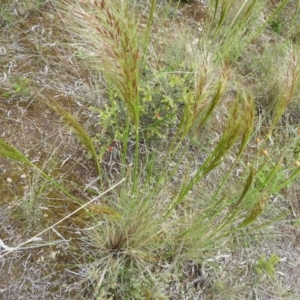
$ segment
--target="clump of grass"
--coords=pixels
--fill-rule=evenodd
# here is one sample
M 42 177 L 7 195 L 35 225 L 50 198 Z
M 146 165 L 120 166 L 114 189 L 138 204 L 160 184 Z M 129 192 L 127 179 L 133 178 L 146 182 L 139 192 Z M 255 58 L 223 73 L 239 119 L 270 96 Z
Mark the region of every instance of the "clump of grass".
M 127 181 L 115 196 L 113 201 L 115 209 L 119 212 L 120 218 L 104 221 L 103 225 L 90 232 L 89 243 L 98 250 L 97 255 L 93 254 L 92 271 L 99 275 L 93 277 L 94 297 L 98 296 L 108 276 L 123 281 L 114 273 L 121 274 L 132 268 L 143 269 L 145 264 L 168 258 L 176 262 L 192 259 L 200 262 L 206 250 L 212 251 L 212 247 L 221 243 L 257 220 L 264 210 L 271 194 L 293 180 L 298 173 L 298 169 L 285 178 L 275 179 L 280 170 L 281 159 L 265 174 L 265 180 L 258 185 L 258 180 L 266 162 L 257 163 L 258 156 L 244 169 L 239 181 L 239 185 L 230 193 L 226 192 L 235 166 L 241 162 L 241 158 L 252 137 L 256 122 L 253 96 L 247 90 L 231 81 L 232 63 L 262 30 L 267 24 L 259 24 L 255 16 L 260 6 L 256 6 L 256 1 L 244 2 L 243 6 L 235 12 L 233 20 L 228 24 L 229 13 L 235 1 L 223 2 L 216 1 L 211 25 L 201 41 L 198 65 L 195 72 L 194 89 L 190 92 L 186 92 L 182 102 L 183 108 L 176 134 L 169 145 L 169 150 L 157 160 L 151 155 L 146 156 L 146 161 L 137 168 L 138 152 L 136 152 L 135 171 L 127 176 Z M 113 83 L 119 96 L 123 99 L 129 112 L 130 119 L 136 128 L 136 139 L 138 143 L 141 105 L 139 101 L 139 90 L 141 86 L 138 64 L 139 49 L 137 23 L 126 1 L 118 3 L 124 8 L 122 13 L 117 8 L 117 2 L 92 1 L 89 7 L 71 6 L 72 14 L 65 15 L 69 21 L 74 15 L 79 19 L 72 24 L 74 31 L 84 36 L 86 49 L 92 50 L 94 64 L 100 68 L 109 83 Z M 194 172 L 190 173 L 190 164 L 184 167 L 184 158 L 188 151 L 184 144 L 191 137 L 197 138 L 203 128 L 207 128 L 214 115 L 221 107 L 225 110 L 217 144 L 208 147 L 208 152 L 201 164 Z M 221 181 L 215 183 L 215 188 L 209 195 L 209 204 L 205 203 L 204 196 L 196 187 L 200 183 L 206 181 L 208 176 L 214 172 L 219 171 L 230 154 L 233 159 L 227 171 L 222 173 Z M 228 88 L 234 86 L 237 91 L 234 100 L 225 102 Z M 124 131 L 124 141 L 123 162 L 127 157 L 126 147 L 129 136 L 127 127 Z M 180 171 L 182 178 L 175 190 L 172 184 L 172 177 Z M 250 24 L 256 28 L 254 34 L 246 34 L 245 28 Z M 283 95 L 290 95 L 295 85 L 291 83 Z M 281 114 L 281 109 L 276 108 L 277 115 L 274 126 Z M 193 201 L 197 203 L 193 209 L 186 209 Z M 287 96 L 283 102 L 287 104 L 291 98 Z M 217 41 L 216 46 L 210 46 L 212 40 Z M 160 164 L 166 165 L 166 169 L 156 167 Z M 88 37 L 85 27 L 93 34 Z M 194 189 L 198 191 L 197 195 L 192 194 Z M 175 160 L 175 164 L 169 164 Z
M 33 227 L 38 228 L 41 223 L 43 217 L 43 213 L 42 206 L 45 206 L 45 201 L 42 201 L 47 199 L 47 195 L 50 191 L 49 187 L 47 186 L 47 182 L 41 178 L 40 174 L 35 171 L 29 181 L 24 191 L 24 195 L 21 199 L 19 210 L 17 213 L 17 217 L 24 221 L 24 222 L 31 231 Z
M 229 33 L 218 45 L 222 45 L 221 49 L 208 51 L 208 39 L 201 46 L 199 65 L 196 69 L 193 92 L 185 92 L 185 97 L 182 102 L 183 109 L 176 135 L 169 146 L 171 150 L 166 157 L 162 155 L 159 162 L 146 155 L 146 168 L 141 165 L 137 151 L 135 164 L 141 166 L 127 178 L 127 182 L 114 197 L 115 209 L 119 211 L 120 218 L 107 220 L 100 227 L 90 232 L 90 242 L 98 251 L 91 263 L 93 272 L 99 273 L 92 282 L 94 296 L 100 295 L 105 278 L 113 273 L 124 274 L 129 267 L 142 270 L 145 264 L 168 258 L 175 262 L 189 260 L 201 261 L 204 251 L 212 251 L 212 248 L 253 223 L 265 209 L 268 198 L 276 189 L 274 185 L 275 176 L 279 171 L 281 160 L 267 173 L 264 181 L 258 186 L 257 179 L 261 174 L 263 163 L 257 167 L 252 166 L 246 167 L 234 193 L 228 195 L 226 188 L 232 177 L 232 172 L 244 153 L 252 136 L 255 125 L 255 111 L 253 97 L 245 91 L 236 92 L 235 100 L 223 103 L 227 89 L 232 86 L 230 62 L 253 40 L 253 36 L 245 37 L 245 29 L 252 21 L 252 17 L 257 11 L 256 2 L 252 1 L 243 5 L 227 29 Z M 131 20 L 120 19 L 122 13 L 117 9 L 116 0 L 109 4 L 105 1 L 93 1 L 90 8 L 83 7 L 70 9 L 80 21 L 80 28 L 75 21 L 75 32 L 82 32 L 85 27 L 94 34 L 86 37 L 86 48 L 93 52 L 93 61 L 102 71 L 108 81 L 113 83 L 127 107 L 134 126 L 140 124 L 140 116 L 139 89 L 141 85 L 138 64 L 139 44 L 137 40 L 137 24 L 134 17 L 129 17 L 130 10 L 127 2 L 122 2 L 124 13 L 123 17 Z M 209 148 L 209 153 L 191 176 L 188 166 L 182 170 L 187 148 L 184 143 L 188 137 L 196 137 L 199 131 L 206 127 L 221 105 L 226 107 L 227 117 L 215 146 Z M 215 183 L 215 190 L 209 194 L 209 205 L 204 204 L 201 193 L 197 196 L 189 196 L 195 187 L 223 165 L 230 152 L 234 158 L 232 164 L 220 182 Z M 221 14 L 217 17 L 220 2 L 216 2 L 213 24 L 219 18 L 215 28 L 211 27 L 207 37 L 213 35 L 216 40 L 227 21 L 230 5 L 220 4 Z M 178 172 L 182 172 L 182 179 L 178 187 L 172 192 L 172 176 Z M 163 170 L 156 174 L 153 170 L 163 160 L 167 167 L 172 158 L 176 165 Z M 295 178 L 297 171 L 280 182 L 281 187 Z M 124 145 L 128 144 L 128 126 L 124 133 Z M 195 204 L 195 211 L 181 209 Z M 136 130 L 136 142 L 140 133 Z M 256 35 L 262 28 L 257 27 Z M 70 14 L 65 16 L 70 20 Z M 123 155 L 127 155 L 125 148 Z
M 264 272 L 270 277 L 273 279 L 275 279 L 275 278 L 276 265 L 279 263 L 280 259 L 277 255 L 273 253 L 268 260 L 265 255 L 262 255 L 257 262 L 255 266 L 256 271 L 260 274 L 261 274 Z
M 273 221 L 278 215 L 260 220 L 272 195 L 293 182 L 299 174 L 300 166 L 283 166 L 284 155 L 280 153 L 271 157 L 265 149 L 274 129 L 287 106 L 294 98 L 299 76 L 296 52 L 292 52 L 288 59 L 282 81 L 286 85 L 274 106 L 273 123 L 267 128 L 261 145 L 247 151 L 261 125 L 256 117 L 254 99 L 251 89 L 236 81 L 239 77 L 234 75 L 237 57 L 241 59 L 244 50 L 263 31 L 267 24 L 261 24 L 256 16 L 262 6 L 256 1 L 245 1 L 238 9 L 236 1 L 214 1 L 210 24 L 201 38 L 195 56 L 196 63 L 189 66 L 194 74 L 193 88 L 182 91 L 183 98 L 175 106 L 173 114 L 176 118 L 174 134 L 165 141 L 166 148 L 161 148 L 159 143 L 148 143 L 147 137 L 143 140 L 145 152 L 140 152 L 140 136 L 141 112 L 148 113 L 140 99 L 146 85 L 142 81 L 140 64 L 145 64 L 155 5 L 155 0 L 151 2 L 151 12 L 146 30 L 139 32 L 137 18 L 129 1 L 116 1 L 95 0 L 71 2 L 66 1 L 59 5 L 63 17 L 70 26 L 70 31 L 77 35 L 77 47 L 84 47 L 89 62 L 104 74 L 110 91 L 110 100 L 122 101 L 127 110 L 126 126 L 120 128 L 122 143 L 120 173 L 127 176 L 115 190 L 106 196 L 105 205 L 89 210 L 93 224 L 84 240 L 89 253 L 86 257 L 88 263 L 84 266 L 89 296 L 94 298 L 117 297 L 128 298 L 138 294 L 134 289 L 142 283 L 130 284 L 130 275 L 155 278 L 154 273 L 160 271 L 163 265 L 168 265 L 168 273 L 191 259 L 201 265 L 206 256 L 210 256 L 238 234 L 243 237 L 246 229 L 254 231 Z M 53 102 L 50 106 L 60 114 L 75 131 L 80 141 L 91 152 L 100 173 L 99 157 L 92 139 L 72 115 Z M 41 175 L 74 201 L 78 201 L 63 186 L 34 165 L 16 149 L 0 139 L 0 155 L 26 164 L 38 170 Z M 146 290 L 139 297 L 154 298 L 156 282 L 151 279 Z M 128 145 L 135 142 L 134 166 L 124 164 L 130 156 Z M 218 138 L 212 143 L 205 142 L 205 134 L 210 135 L 212 130 Z M 115 120 L 121 117 L 117 108 L 106 115 L 114 115 Z M 132 142 L 130 133 L 133 127 L 135 141 Z M 165 119 L 155 125 L 166 126 Z M 246 30 L 247 26 L 254 30 L 251 34 Z M 141 51 L 146 56 L 140 61 Z M 175 102 L 169 94 L 169 103 Z M 146 94 L 151 98 L 151 89 Z M 112 183 L 107 181 L 101 187 Z M 80 210 L 91 203 L 85 203 Z M 239 175 L 235 175 L 238 167 Z

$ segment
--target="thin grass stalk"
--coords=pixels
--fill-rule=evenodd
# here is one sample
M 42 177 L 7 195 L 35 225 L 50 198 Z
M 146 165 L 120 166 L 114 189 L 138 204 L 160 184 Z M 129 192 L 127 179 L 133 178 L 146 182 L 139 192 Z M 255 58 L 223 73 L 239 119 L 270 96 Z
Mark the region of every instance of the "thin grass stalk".
M 175 236 L 173 243 L 177 243 L 180 242 L 183 246 L 183 252 L 179 256 L 186 259 L 199 259 L 199 254 L 205 250 L 207 250 L 219 240 L 226 237 L 230 236 L 234 232 L 235 232 L 239 229 L 232 227 L 232 225 L 225 227 L 222 231 L 218 232 L 217 233 L 215 229 L 219 222 L 223 225 L 223 220 L 220 221 L 218 216 L 222 214 L 222 210 L 220 207 L 210 218 L 206 218 L 205 212 L 194 215 L 189 224 L 186 224 L 185 220 L 181 221 L 184 224 L 183 229 L 184 229 Z
M 223 177 L 223 178 L 220 183 L 220 184 L 212 197 L 212 201 L 215 202 L 214 201 L 218 196 L 220 192 L 223 188 L 233 170 L 240 159 L 252 136 L 254 128 L 254 123 L 255 119 L 254 112 L 254 101 L 252 96 L 249 96 L 243 95 L 243 99 L 245 103 L 242 109 L 241 110 L 244 114 L 244 122 L 243 126 L 244 130 L 242 133 L 242 137 L 240 145 L 239 150 L 235 159 L 230 168 Z
M 264 222 L 261 224 L 256 226 L 252 225 L 251 229 L 254 233 L 255 232 L 262 229 L 263 228 L 268 226 L 279 220 L 280 220 L 287 215 L 288 215 L 288 212 L 285 212 L 281 213 L 277 216 L 269 221 L 265 222 Z M 252 223 L 250 224 L 245 225 L 248 226 L 252 224 L 254 223 Z M 238 229 L 243 227 L 238 226 Z
M 271 183 L 273 179 L 278 173 L 282 168 L 282 164 L 284 157 L 285 156 L 281 156 L 274 167 L 270 172 L 263 182 L 256 188 L 261 191 L 264 190 L 265 190 L 266 186 L 269 189 L 273 187 L 269 185 Z
M 217 166 L 222 162 L 222 160 L 234 144 L 239 137 L 243 134 L 244 126 L 243 127 L 244 122 L 243 111 L 240 109 L 242 108 L 239 102 L 239 97 L 237 96 L 234 103 L 226 125 L 220 140 L 213 151 L 211 155 L 209 160 L 203 164 L 204 169 L 203 170 L 203 175 L 205 175 L 212 171 Z
M 49 227 L 48 227 L 31 238 L 22 243 L 15 247 L 11 249 L 5 253 L 1 255 L 0 254 L 0 258 L 1 258 L 12 252 L 17 250 L 24 245 L 35 240 L 35 239 L 43 234 L 56 226 L 73 215 L 93 202 L 109 192 L 122 183 L 125 179 L 123 179 L 96 197 L 84 204 L 74 211 L 58 221 Z M 103 211 L 105 213 L 107 213 L 110 210 L 108 210 L 105 212 L 105 208 Z
M 244 1 L 239 10 L 232 19 L 231 23 L 227 27 L 224 23 L 229 20 L 229 13 L 231 8 L 234 7 L 236 0 L 214 0 L 213 14 L 209 28 L 208 32 L 209 36 L 212 36 L 212 39 L 215 40 L 219 38 L 219 33 L 223 35 L 218 44 L 223 45 L 221 44 L 226 44 L 226 40 L 231 40 L 233 39 L 228 37 L 233 36 L 238 36 L 237 32 L 242 30 L 243 31 L 250 19 L 254 11 L 255 5 L 258 0 L 252 0 L 252 2 L 246 7 L 248 0 Z M 226 32 L 222 33 L 220 31 L 226 26 Z M 222 50 L 221 53 L 226 54 Z
M 82 205 L 82 201 L 72 195 L 60 184 L 51 177 L 36 166 L 13 146 L 8 144 L 1 138 L 0 139 L 0 156 L 5 157 L 3 158 L 8 158 L 15 161 L 24 163 L 30 167 L 34 169 L 44 178 L 55 186 L 62 194 L 70 199 L 75 203 L 79 205 Z M 112 209 L 103 207 L 104 210 L 106 210 L 107 214 L 111 214 L 115 213 Z
M 236 216 L 242 209 L 241 204 L 246 198 L 246 196 L 252 188 L 254 179 L 254 170 L 250 168 L 250 172 L 241 194 L 235 204 L 230 207 L 228 212 L 224 217 L 220 219 L 220 215 L 224 212 L 228 205 L 228 201 L 225 196 L 221 198 L 218 202 L 207 208 L 196 217 L 200 221 L 195 221 L 193 225 L 179 234 L 175 239 L 181 239 L 185 236 L 189 237 L 196 233 L 199 237 L 199 232 L 203 226 L 202 222 L 205 222 L 205 228 L 203 232 L 206 247 L 210 243 L 209 240 L 216 241 L 221 232 L 226 232 L 229 236 L 233 231 L 232 225 Z M 211 216 L 207 218 L 206 216 L 207 212 Z M 230 230 L 227 229 L 230 227 Z M 224 203 L 224 205 L 220 204 Z M 211 212 L 216 211 L 213 213 Z M 210 236 L 210 238 L 207 237 Z
M 257 37 L 265 30 L 267 26 L 273 22 L 277 17 L 280 12 L 281 11 L 282 11 L 287 4 L 288 4 L 289 0 L 282 0 L 273 12 L 267 16 L 267 20 L 257 29 L 251 34 L 251 41 L 255 39 Z
M 74 116 L 60 106 L 56 101 L 52 100 L 50 103 L 50 101 L 46 101 L 47 106 L 49 107 L 61 116 L 62 116 L 64 120 L 67 124 L 69 126 L 73 129 L 75 133 L 82 145 L 86 147 L 87 151 L 91 154 L 94 161 L 96 165 L 100 179 L 102 173 L 98 155 L 93 142 L 90 136 L 86 131 L 75 118 Z
M 7 143 L 0 137 L 0 157 L 7 158 L 11 159 L 11 160 L 23 163 L 30 166 L 30 167 L 34 166 L 32 162 L 31 164 L 31 161 L 21 153 L 13 146 Z
M 165 214 L 165 217 L 170 215 L 173 209 L 179 205 L 184 199 L 187 194 L 197 182 L 198 182 L 219 165 L 222 161 L 225 156 L 234 144 L 240 135 L 241 136 L 243 133 L 244 125 L 244 119 L 242 115 L 242 111 L 239 102 L 239 97 L 236 97 L 234 105 L 228 118 L 227 124 L 224 130 L 220 140 L 211 154 L 204 162 L 193 177 L 192 179 L 187 179 L 183 181 L 179 194 Z
M 264 194 L 264 197 L 279 192 L 282 188 L 286 187 L 290 183 L 294 181 L 297 176 L 298 178 L 300 171 L 300 167 L 295 168 L 295 169 L 285 180 L 281 181 L 277 178 L 276 178 L 280 171 L 282 171 L 282 163 L 284 159 L 284 156 L 281 156 L 281 157 L 277 162 L 274 167 L 270 170 L 264 181 L 259 185 L 257 185 L 253 192 L 249 195 L 251 199 L 254 199 L 254 203 L 258 197 L 261 197 L 258 195 Z M 263 171 L 263 168 L 266 164 L 268 162 L 264 162 L 256 172 L 257 176 L 258 176 L 260 171 L 264 172 Z M 247 208 L 253 206 L 253 202 L 249 201 L 248 206 Z
M 253 1 L 254 5 L 250 5 L 239 17 L 236 15 L 233 22 L 225 28 L 225 32 L 216 33 L 214 38 L 216 42 L 219 46 L 219 50 L 222 56 L 226 58 L 230 62 L 234 61 L 242 52 L 253 39 L 252 35 L 254 34 L 257 29 L 251 29 L 252 32 L 250 34 L 246 33 L 247 28 L 254 27 L 253 23 L 257 17 L 257 14 L 255 10 L 255 0 Z M 239 14 L 241 13 L 239 10 Z
M 246 227 L 251 225 L 261 214 L 265 208 L 267 196 L 261 197 L 259 201 L 254 206 L 249 215 L 237 226 L 232 226 L 239 217 L 238 213 L 242 211 L 245 204 L 241 205 L 244 201 L 247 205 L 247 195 L 253 185 L 254 174 L 253 173 L 249 175 L 247 182 L 241 195 L 237 202 L 237 206 L 231 209 L 229 214 L 226 214 L 224 218 L 220 220 L 220 216 L 226 207 L 222 206 L 220 208 L 219 204 L 225 201 L 224 197 L 218 201 L 216 208 L 219 207 L 215 213 L 211 217 L 207 219 L 205 215 L 205 211 L 201 212 L 199 216 L 195 216 L 196 220 L 191 222 L 192 226 L 178 234 L 175 238 L 176 241 L 182 241 L 182 243 L 186 245 L 184 248 L 187 253 L 181 255 L 186 256 L 190 259 L 195 247 L 202 250 L 208 249 L 218 241 L 222 240 L 227 237 L 228 237 Z M 257 228 L 261 228 L 283 217 L 282 213 L 275 218 L 261 225 L 254 227 Z M 207 211 L 210 215 L 212 210 L 208 207 Z
M 245 0 L 243 4 L 241 6 L 239 10 L 236 14 L 231 23 L 229 26 L 230 27 L 232 27 L 234 23 L 235 23 L 237 19 L 240 15 L 244 8 L 248 2 L 248 0 Z M 249 6 L 246 11 L 243 15 L 243 17 L 244 17 L 249 14 L 252 10 L 257 1 L 258 0 L 253 0 Z
M 263 5 L 259 11 L 261 4 L 258 0 L 253 0 L 248 4 L 249 0 L 245 0 L 243 4 L 232 20 L 229 25 L 225 24 L 227 18 L 229 21 L 230 9 L 225 9 L 226 5 L 234 6 L 235 0 L 229 1 L 225 0 L 223 1 L 215 0 L 212 15 L 212 21 L 207 33 L 207 38 L 214 40 L 213 44 L 217 45 L 221 55 L 231 61 L 235 60 L 249 44 L 263 32 L 266 28 L 278 15 L 281 10 L 285 7 L 289 0 L 282 1 L 276 8 L 276 9 L 267 16 L 267 20 L 263 23 L 258 21 L 260 11 L 264 9 Z M 251 31 L 246 34 L 246 28 L 251 28 Z M 219 19 L 217 20 L 218 12 L 219 10 Z M 226 31 L 222 33 L 222 31 L 225 27 Z M 218 25 L 221 21 L 222 26 Z M 217 25 L 214 25 L 217 21 Z
M 269 197 L 269 195 L 273 194 L 277 192 L 295 179 L 295 177 L 299 175 L 300 168 L 298 168 L 284 181 L 279 184 L 277 179 L 276 181 L 276 177 L 282 167 L 283 155 L 280 160 L 276 164 L 266 177 L 266 179 L 249 194 L 249 202 L 245 203 L 244 208 L 252 207 L 250 214 L 239 224 L 239 228 L 245 227 L 253 223 L 263 211 Z M 252 199 L 256 200 L 257 198 L 260 199 L 253 204 Z M 255 172 L 258 174 L 258 171 Z
M 137 101 L 138 106 L 137 111 L 137 121 L 136 119 L 137 124 L 135 127 L 135 149 L 134 164 L 133 169 L 134 175 L 133 173 L 134 178 L 133 183 L 133 193 L 135 193 L 137 191 L 139 179 L 138 177 L 139 159 L 139 143 L 140 139 L 139 136 L 139 125 L 140 121 L 139 116 L 139 97 Z
M 78 203 L 78 199 L 77 199 L 70 194 L 60 185 L 52 178 L 35 165 L 26 157 L 21 153 L 13 146 L 7 143 L 1 138 L 0 139 L 0 157 L 11 159 L 11 160 L 23 163 L 30 167 L 34 169 L 46 179 L 53 184 L 66 196 L 73 200 L 74 202 Z
M 208 106 L 205 113 L 204 117 L 199 120 L 197 126 L 195 123 L 196 127 L 195 132 L 199 131 L 203 126 L 205 126 L 208 121 L 212 116 L 212 114 L 216 108 L 217 108 L 220 103 L 223 96 L 227 88 L 228 81 L 226 80 L 229 78 L 223 77 L 216 86 L 216 90 L 212 97 L 211 103 Z M 200 108 L 199 107 L 195 107 L 195 120 L 198 120 L 198 117 L 201 112 Z
M 230 0 L 214 0 L 212 5 L 213 7 L 213 15 L 211 23 L 211 26 L 215 24 L 216 22 L 216 27 L 215 31 L 217 32 L 224 22 L 229 11 L 231 6 L 232 6 L 232 1 Z M 218 21 L 217 19 L 218 13 L 219 15 Z
M 180 120 L 177 132 L 168 149 L 168 156 L 174 156 L 183 141 L 189 134 L 193 136 L 209 121 L 222 99 L 227 89 L 230 74 L 227 63 L 225 63 L 220 70 L 216 67 L 212 61 L 212 57 L 203 55 L 199 63 L 199 71 L 195 73 L 195 82 L 194 91 L 186 95 L 184 99 L 185 104 L 182 116 Z M 216 83 L 215 81 L 215 77 L 221 77 Z
M 233 224 L 233 221 L 237 214 L 239 212 L 242 210 L 241 207 L 246 198 L 246 196 L 250 191 L 253 185 L 254 179 L 254 172 L 253 168 L 251 168 L 249 174 L 249 175 L 245 183 L 244 188 L 241 194 L 241 195 L 235 203 L 231 206 L 229 211 L 225 218 L 224 222 L 220 226 L 216 228 L 215 232 L 216 234 L 219 232 L 227 225 Z
M 289 177 L 284 181 L 280 184 L 276 186 L 276 189 L 275 187 L 274 192 L 276 192 L 282 189 L 283 187 L 288 186 L 289 183 L 294 181 L 296 177 L 297 178 L 300 174 L 300 167 L 296 167 L 295 169 Z

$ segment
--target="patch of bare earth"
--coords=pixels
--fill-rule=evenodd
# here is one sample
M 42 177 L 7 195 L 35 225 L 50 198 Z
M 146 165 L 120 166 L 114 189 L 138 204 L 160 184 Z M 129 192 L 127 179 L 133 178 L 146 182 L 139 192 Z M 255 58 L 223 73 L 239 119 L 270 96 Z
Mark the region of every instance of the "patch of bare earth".
M 77 117 L 86 129 L 93 123 L 93 130 L 97 130 L 97 121 L 88 109 L 87 99 L 100 102 L 100 98 L 91 92 L 90 85 L 92 79 L 87 71 L 78 68 L 74 62 L 74 53 L 64 43 L 64 32 L 59 29 L 65 27 L 50 2 L 46 2 L 39 10 L 25 10 L 21 3 L 16 2 L 5 4 L 6 13 L 11 17 L 8 21 L 2 20 L 0 29 L 1 33 L 0 46 L 1 50 L 0 63 L 1 82 L 0 87 L 0 135 L 45 172 L 67 188 L 74 197 L 84 202 L 92 195 L 84 190 L 85 185 L 97 189 L 97 173 L 95 165 L 88 156 L 86 151 L 68 127 L 64 125 L 61 118 L 44 103 L 53 99 Z M 5 300 L 26 299 L 80 299 L 80 278 L 76 274 L 76 265 L 85 262 L 78 250 L 78 240 L 81 236 L 81 227 L 84 221 L 79 222 L 66 220 L 54 229 L 42 235 L 41 239 L 29 244 L 0 259 L 0 298 Z M 64 196 L 52 184 L 44 185 L 40 174 L 24 165 L 1 158 L 0 163 L 0 238 L 2 242 L 0 246 L 0 255 L 4 254 L 7 247 L 14 247 L 30 238 L 79 207 Z

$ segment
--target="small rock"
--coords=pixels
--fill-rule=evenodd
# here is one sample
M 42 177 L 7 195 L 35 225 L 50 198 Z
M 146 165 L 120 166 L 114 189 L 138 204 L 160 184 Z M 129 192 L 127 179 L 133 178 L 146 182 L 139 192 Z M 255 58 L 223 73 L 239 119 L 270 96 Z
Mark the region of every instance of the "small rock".
M 42 256 L 38 258 L 37 263 L 43 263 L 45 259 L 44 256 Z
M 27 178 L 27 175 L 26 174 L 22 174 L 20 177 L 23 179 Z
M 12 182 L 12 179 L 8 177 L 6 180 L 9 184 L 10 183 Z
M 49 258 L 53 260 L 57 258 L 56 257 L 57 252 L 53 251 L 49 253 L 51 254 L 49 256 L 51 257 Z

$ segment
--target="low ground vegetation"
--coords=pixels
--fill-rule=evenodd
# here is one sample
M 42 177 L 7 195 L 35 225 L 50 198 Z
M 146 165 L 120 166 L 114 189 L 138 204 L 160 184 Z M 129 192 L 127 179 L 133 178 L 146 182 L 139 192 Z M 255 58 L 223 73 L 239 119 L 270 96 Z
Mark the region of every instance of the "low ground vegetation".
M 299 49 L 299 14 L 297 1 L 183 1 L 87 1 L 3 1 L 0 10 L 0 66 L 1 70 L 0 105 L 0 188 L 1 202 L 0 267 L 0 295 L 6 299 L 300 299 L 299 251 L 300 221 L 299 195 L 300 152 Z

